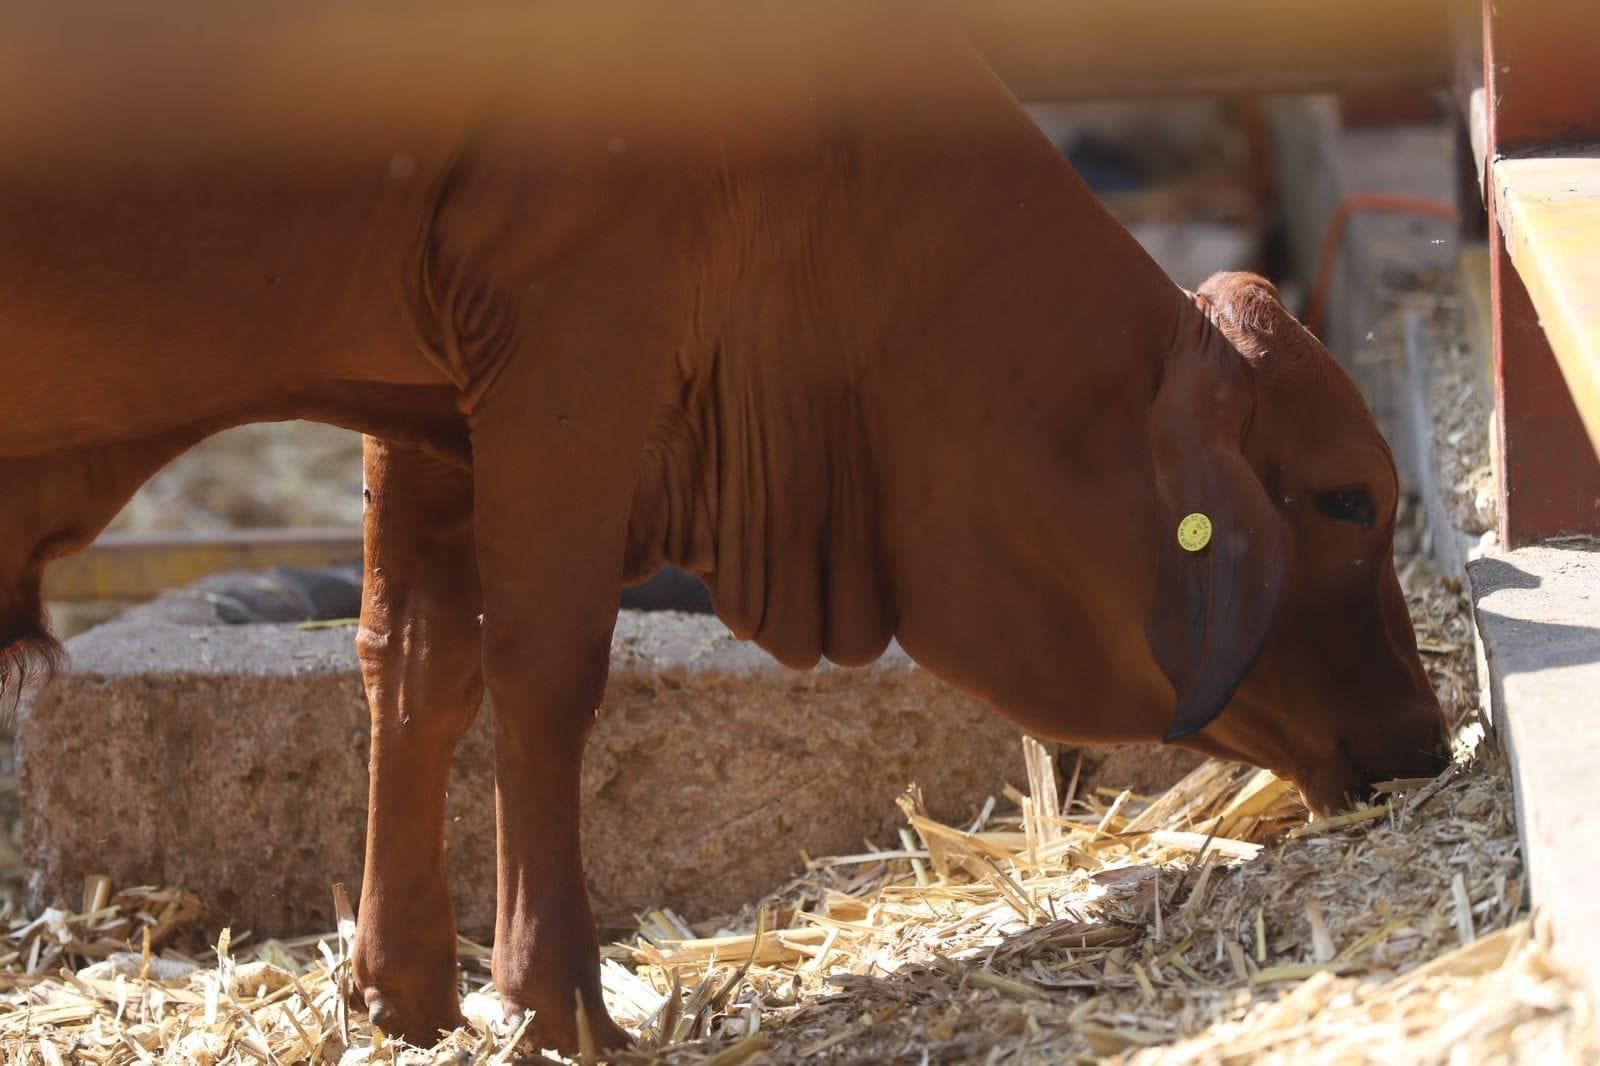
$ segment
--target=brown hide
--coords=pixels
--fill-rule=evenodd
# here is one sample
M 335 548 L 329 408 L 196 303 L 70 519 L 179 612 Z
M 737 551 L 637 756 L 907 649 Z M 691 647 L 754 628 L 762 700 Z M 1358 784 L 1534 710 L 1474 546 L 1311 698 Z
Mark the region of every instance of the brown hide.
M 1326 811 L 1363 792 L 1365 784 L 1424 771 L 1442 759 L 1441 714 L 1421 662 L 1391 553 L 1400 487 L 1393 458 L 1356 386 L 1320 343 L 1284 309 L 1271 285 L 1250 274 L 1219 274 L 1204 284 L 1195 299 L 1248 366 L 1257 396 L 1242 446 L 1293 545 L 1294 562 L 1258 660 L 1226 712 L 1206 733 L 1214 741 L 1257 758 L 1298 782 L 1309 801 Z
M 422 1040 L 456 1021 L 452 939 L 444 919 L 442 788 L 449 752 L 486 688 L 494 702 L 500 871 L 494 979 L 509 1003 L 536 1008 L 546 1042 L 573 1048 L 575 989 L 603 1046 L 624 1039 L 604 1014 L 577 833 L 577 766 L 604 682 L 619 587 L 670 561 L 704 575 L 729 626 L 791 665 L 868 662 L 895 638 L 923 665 L 1040 734 L 1069 741 L 1181 740 L 1292 774 L 1319 807 L 1437 765 L 1441 730 L 1389 560 L 1396 489 L 1390 456 L 1351 384 L 1257 278 L 1219 278 L 1193 299 L 1176 288 L 1101 207 L 960 38 L 923 4 L 430 5 L 287 2 L 269 5 L 165 4 L 164 17 L 15 4 L 0 23 L 0 336 L 9 373 L 0 436 L 0 634 L 38 643 L 40 558 L 88 539 L 154 467 L 204 433 L 240 421 L 310 416 L 370 432 L 367 588 L 360 647 L 373 715 L 372 800 L 353 994 L 385 1028 Z M 1191 509 L 1213 517 L 1215 540 L 1198 554 L 1176 548 L 1175 523 Z
M 1177 708 L 1163 738 L 1170 742 L 1195 735 L 1221 713 L 1258 655 L 1274 619 L 1293 557 L 1293 540 L 1242 449 L 1256 399 L 1250 369 L 1232 346 L 1219 342 L 1209 323 L 1202 322 L 1170 352 L 1149 421 L 1157 491 L 1166 507 L 1170 535 L 1160 551 L 1158 593 L 1168 608 L 1156 611 L 1150 627 L 1151 647 L 1177 691 Z M 1190 514 L 1204 515 L 1211 524 L 1210 542 L 1197 552 L 1184 549 L 1176 537 L 1179 521 Z

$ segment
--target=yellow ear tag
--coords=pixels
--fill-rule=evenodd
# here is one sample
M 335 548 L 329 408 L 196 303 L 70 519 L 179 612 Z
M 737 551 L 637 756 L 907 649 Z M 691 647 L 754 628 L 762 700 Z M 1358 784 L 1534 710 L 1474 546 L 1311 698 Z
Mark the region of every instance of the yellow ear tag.
M 1197 553 L 1208 545 L 1212 536 L 1212 523 L 1208 516 L 1202 513 L 1197 512 L 1186 515 L 1180 522 L 1177 529 L 1177 541 L 1184 550 Z

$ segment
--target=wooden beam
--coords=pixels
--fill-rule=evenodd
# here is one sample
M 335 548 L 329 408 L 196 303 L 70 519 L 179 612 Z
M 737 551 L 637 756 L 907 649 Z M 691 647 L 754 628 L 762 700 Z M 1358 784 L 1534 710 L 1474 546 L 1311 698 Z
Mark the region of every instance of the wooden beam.
M 56 561 L 46 570 L 45 599 L 58 602 L 149 599 L 167 589 L 184 586 L 216 571 L 267 569 L 280 566 L 313 567 L 362 561 L 362 540 L 360 530 L 332 529 L 264 529 L 213 534 L 105 535 L 82 552 Z
M 1502 156 L 1530 148 L 1600 139 L 1600 64 L 1595 57 L 1596 34 L 1600 32 L 1600 6 L 1589 0 L 1484 0 L 1485 84 L 1491 86 L 1494 115 L 1493 153 Z
M 1120 3 L 1103 0 L 954 0 L 956 8 L 999 76 L 1024 101 L 1275 92 L 1357 91 L 1405 86 L 1447 87 L 1451 84 L 1452 63 L 1445 0 L 1218 0 L 1202 5 L 1190 0 L 1142 0 Z
M 1492 407 L 1494 373 L 1493 366 L 1493 309 L 1491 287 L 1491 267 L 1486 244 L 1463 245 L 1458 255 L 1458 277 L 1463 300 L 1467 337 L 1472 356 L 1473 385 L 1486 409 Z

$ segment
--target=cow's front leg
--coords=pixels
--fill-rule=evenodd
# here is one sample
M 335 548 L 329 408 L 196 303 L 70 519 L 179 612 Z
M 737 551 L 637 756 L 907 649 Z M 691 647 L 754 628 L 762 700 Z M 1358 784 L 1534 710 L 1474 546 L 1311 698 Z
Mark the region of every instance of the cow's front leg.
M 575 1008 L 581 998 L 591 1038 L 601 1050 L 625 1046 L 630 1039 L 612 1022 L 602 1001 L 597 937 L 583 874 L 579 824 L 579 788 L 582 753 L 604 685 L 610 633 L 591 629 L 589 641 L 565 640 L 547 632 L 538 656 L 519 638 L 497 650 L 494 635 L 486 646 L 486 665 L 496 714 L 495 745 L 499 867 L 497 923 L 492 965 L 495 984 L 508 1008 L 532 1008 L 536 1014 L 536 1044 L 571 1052 L 581 1047 Z
M 621 586 L 630 508 L 646 418 L 643 402 L 629 400 L 624 372 L 548 356 L 512 361 L 472 421 L 478 558 L 484 594 L 483 667 L 494 715 L 498 859 L 497 924 L 491 971 L 506 1006 L 535 1009 L 540 1044 L 571 1052 L 580 1046 L 576 1004 L 581 1000 L 593 1044 L 600 1049 L 622 1047 L 629 1039 L 610 1019 L 601 997 L 598 943 L 584 877 L 580 844 L 580 769 L 583 750 L 603 696 Z
M 457 995 L 456 928 L 446 879 L 444 842 L 446 786 L 454 748 L 481 706 L 480 595 L 473 541 L 471 472 L 443 464 L 411 449 L 367 438 L 364 444 L 366 568 L 358 649 L 371 712 L 371 744 L 367 849 L 354 951 L 352 997 L 382 1030 L 426 1047 L 461 1022 Z
M 485 578 L 484 667 L 495 717 L 496 810 L 498 851 L 497 918 L 492 964 L 494 982 L 507 1007 L 535 1010 L 537 1044 L 570 1052 L 580 1048 L 575 1006 L 581 997 L 594 1046 L 604 1049 L 625 1046 L 629 1038 L 612 1022 L 601 999 L 598 943 L 583 872 L 580 844 L 580 772 L 583 749 L 604 691 L 619 583 L 615 573 L 602 590 L 580 586 L 565 566 L 583 569 L 585 560 L 566 557 L 568 539 L 531 535 L 481 548 Z

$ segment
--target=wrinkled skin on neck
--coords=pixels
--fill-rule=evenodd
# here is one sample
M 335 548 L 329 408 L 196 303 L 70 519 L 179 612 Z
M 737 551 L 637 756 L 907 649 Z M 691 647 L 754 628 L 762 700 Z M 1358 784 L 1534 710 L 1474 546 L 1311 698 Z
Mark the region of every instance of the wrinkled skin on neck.
M 1156 275 L 1148 288 L 1136 260 L 1115 282 L 1068 305 L 1052 325 L 1029 306 L 941 338 L 958 352 L 987 342 L 985 360 L 946 352 L 930 337 L 912 371 L 841 373 L 829 362 L 766 359 L 766 338 L 793 336 L 793 329 L 765 328 L 749 344 L 719 337 L 723 357 L 686 382 L 654 431 L 634 509 L 630 572 L 637 578 L 665 559 L 706 576 L 725 622 L 790 665 L 869 662 L 894 637 L 924 666 L 1038 734 L 1070 742 L 1173 741 L 1202 752 L 1266 766 L 1298 782 L 1311 806 L 1328 812 L 1365 796 L 1375 781 L 1436 773 L 1443 757 L 1443 719 L 1422 667 L 1391 558 L 1397 485 L 1393 460 L 1356 388 L 1324 348 L 1290 317 L 1267 282 L 1249 275 L 1218 275 L 1191 299 Z M 1177 519 L 1198 509 L 1217 523 L 1213 545 L 1191 557 L 1176 546 Z M 1005 353 L 1041 334 L 1070 338 L 1061 356 L 1006 363 Z M 1330 517 L 1329 494 L 1364 493 L 1371 513 Z M 1159 325 L 1119 342 L 1114 334 L 1142 308 Z M 1121 238 L 1078 218 L 1079 247 Z M 1083 315 L 1085 304 L 1122 313 Z

